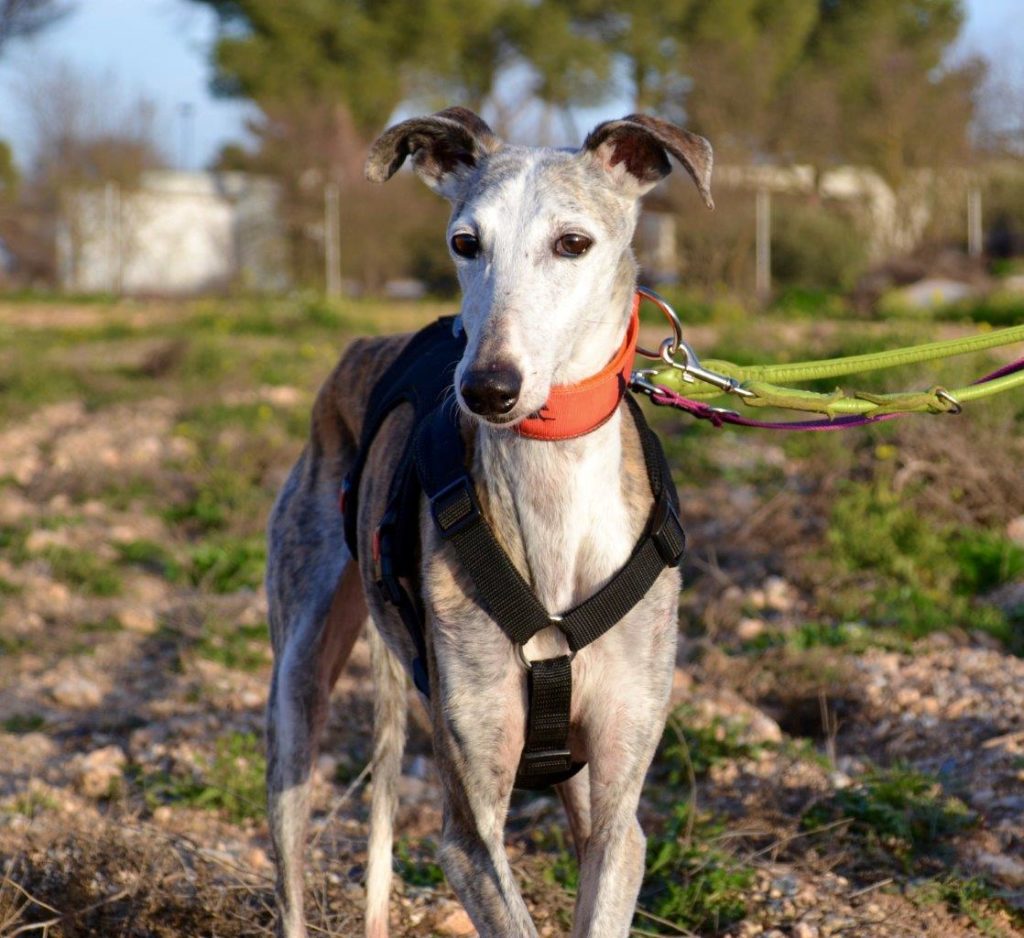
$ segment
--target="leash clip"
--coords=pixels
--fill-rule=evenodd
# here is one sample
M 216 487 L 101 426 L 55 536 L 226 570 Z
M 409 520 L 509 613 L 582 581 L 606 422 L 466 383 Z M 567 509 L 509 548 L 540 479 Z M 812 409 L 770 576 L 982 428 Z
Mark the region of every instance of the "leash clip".
M 689 383 L 694 383 L 699 380 L 724 392 L 744 397 L 755 397 L 754 392 L 742 387 L 738 380 L 703 368 L 696 352 L 683 337 L 681 320 L 666 299 L 648 288 L 639 286 L 636 291 L 642 298 L 651 302 L 659 308 L 672 327 L 673 335 L 663 340 L 657 353 L 637 345 L 637 353 L 651 359 L 664 361 L 668 365 L 682 372 L 683 380 Z M 645 393 L 652 394 L 657 388 L 648 382 L 635 385 Z M 634 372 L 634 375 L 654 374 L 656 371 Z M 682 361 L 675 360 L 678 353 L 682 353 Z

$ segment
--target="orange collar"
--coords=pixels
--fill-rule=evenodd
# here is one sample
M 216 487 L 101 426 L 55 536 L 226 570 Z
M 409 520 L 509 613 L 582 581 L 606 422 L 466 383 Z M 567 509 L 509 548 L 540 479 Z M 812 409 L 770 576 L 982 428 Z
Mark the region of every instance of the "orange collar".
M 584 435 L 604 424 L 616 410 L 628 387 L 638 337 L 640 297 L 638 293 L 634 299 L 630 320 L 623 343 L 609 363 L 598 373 L 576 384 L 552 387 L 547 403 L 535 414 L 526 418 L 516 425 L 515 430 L 522 436 L 532 439 L 552 441 L 568 439 Z

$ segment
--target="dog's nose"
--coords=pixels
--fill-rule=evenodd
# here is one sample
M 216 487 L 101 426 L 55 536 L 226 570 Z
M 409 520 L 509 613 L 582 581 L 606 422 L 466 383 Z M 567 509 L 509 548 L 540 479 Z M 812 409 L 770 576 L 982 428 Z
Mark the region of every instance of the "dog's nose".
M 522 374 L 513 366 L 500 362 L 485 368 L 468 370 L 463 376 L 460 386 L 460 392 L 468 408 L 477 415 L 491 417 L 507 414 L 513 409 L 520 395 L 522 384 Z

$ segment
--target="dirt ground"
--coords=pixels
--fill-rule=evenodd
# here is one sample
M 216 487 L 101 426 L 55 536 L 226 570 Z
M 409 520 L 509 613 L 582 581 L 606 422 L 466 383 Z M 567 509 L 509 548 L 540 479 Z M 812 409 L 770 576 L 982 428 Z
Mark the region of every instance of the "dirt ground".
M 273 869 L 262 803 L 262 720 L 269 670 L 260 531 L 270 500 L 299 448 L 314 389 L 334 355 L 361 322 L 304 315 L 290 337 L 205 307 L 54 308 L 0 309 L 0 936 L 231 936 L 271 934 Z M 646 789 L 642 819 L 663 860 L 653 855 L 633 934 L 883 938 L 1024 935 L 1024 662 L 988 631 L 952 622 L 917 639 L 855 623 L 832 640 L 795 640 L 823 617 L 828 540 L 821 523 L 835 484 L 819 461 L 765 436 L 700 433 L 670 446 L 680 474 L 682 504 L 691 545 L 672 723 Z M 361 934 L 371 708 L 366 650 L 361 643 L 337 687 L 315 782 L 308 897 L 312 935 Z M 422 715 L 411 697 L 415 716 L 405 764 L 392 920 L 397 936 L 474 934 L 434 863 L 439 790 Z M 556 797 L 516 794 L 508 824 L 508 849 L 542 936 L 568 935 L 575 870 Z M 1019 437 L 992 449 L 975 484 L 964 469 L 958 512 L 971 501 L 972 484 L 998 495 L 999 509 L 976 523 L 1017 544 L 1024 540 Z M 924 474 L 935 438 L 899 439 L 901 469 Z M 989 598 L 1010 609 L 1024 604 L 1024 581 L 1014 579 Z M 948 510 L 922 487 L 916 504 L 923 513 Z

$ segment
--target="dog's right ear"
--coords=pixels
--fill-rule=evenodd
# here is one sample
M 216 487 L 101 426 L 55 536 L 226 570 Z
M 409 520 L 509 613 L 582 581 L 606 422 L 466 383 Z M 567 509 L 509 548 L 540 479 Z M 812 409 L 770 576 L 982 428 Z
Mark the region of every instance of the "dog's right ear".
M 416 173 L 428 186 L 448 198 L 453 197 L 459 181 L 485 156 L 497 150 L 502 144 L 482 119 L 470 110 L 460 107 L 451 107 L 430 116 L 408 119 L 386 130 L 372 145 L 365 167 L 366 177 L 373 182 L 381 183 L 389 179 L 410 155 Z

